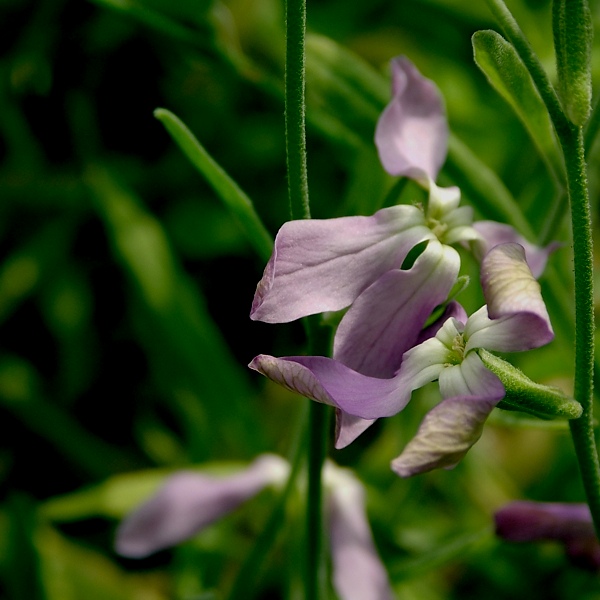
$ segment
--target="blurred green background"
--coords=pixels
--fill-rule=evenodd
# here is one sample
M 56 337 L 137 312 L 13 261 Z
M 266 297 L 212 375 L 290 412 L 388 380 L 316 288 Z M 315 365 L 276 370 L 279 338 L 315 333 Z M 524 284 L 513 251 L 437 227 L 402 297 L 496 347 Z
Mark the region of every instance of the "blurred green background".
M 0 598 L 21 600 L 204 599 L 223 597 L 266 519 L 273 498 L 268 493 L 182 547 L 139 562 L 116 557 L 111 544 L 118 519 L 147 495 L 164 473 L 183 466 L 246 461 L 263 451 L 288 454 L 304 402 L 247 370 L 246 365 L 257 353 L 302 354 L 305 335 L 300 324 L 269 326 L 248 319 L 254 289 L 265 265 L 239 224 L 152 114 L 160 106 L 177 114 L 249 197 L 272 235 L 288 216 L 283 109 L 284 14 L 281 0 L 1 0 L 0 87 Z M 558 239 L 566 245 L 554 255 L 542 283 L 558 338 L 548 347 L 515 359 L 533 379 L 570 388 L 572 369 L 571 257 L 565 204 L 550 231 L 540 231 L 548 211 L 560 194 L 519 119 L 488 84 L 472 60 L 471 34 L 495 26 L 484 3 L 455 0 L 320 0 L 308 3 L 307 75 L 308 171 L 313 217 L 369 214 L 383 205 L 393 182 L 380 167 L 373 143 L 374 124 L 389 96 L 388 61 L 405 53 L 443 92 L 455 141 L 439 181 L 460 186 L 479 217 L 525 223 L 539 240 Z M 456 470 L 430 473 L 405 482 L 388 469 L 437 397 L 426 388 L 401 415 L 379 422 L 348 449 L 331 453 L 336 462 L 353 467 L 367 485 L 368 507 L 376 541 L 399 598 L 422 600 L 486 598 L 600 599 L 598 576 L 573 568 L 555 544 L 513 546 L 496 541 L 491 531 L 493 510 L 513 499 L 582 501 L 583 494 L 565 426 L 536 426 L 495 414 L 480 441 Z M 285 526 L 269 563 L 247 598 L 296 598 L 289 563 L 295 529 Z M 554 70 L 549 1 L 521 0 L 508 2 L 546 67 Z M 593 214 L 598 200 L 597 159 L 590 153 Z M 470 310 L 483 302 L 474 284 L 461 298 Z M 501 211 L 493 201 L 498 196 L 513 198 L 519 212 Z M 477 281 L 477 268 L 465 254 L 466 268 Z M 408 185 L 401 200 L 408 202 L 417 191 Z

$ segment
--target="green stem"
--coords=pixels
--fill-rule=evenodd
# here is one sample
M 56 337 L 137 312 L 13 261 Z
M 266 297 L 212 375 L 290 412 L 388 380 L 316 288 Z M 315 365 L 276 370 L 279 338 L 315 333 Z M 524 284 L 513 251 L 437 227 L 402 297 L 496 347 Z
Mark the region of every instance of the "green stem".
M 559 133 L 566 163 L 568 192 L 571 208 L 573 235 L 575 290 L 575 372 L 574 397 L 583 407 L 582 417 L 570 421 L 570 427 L 585 490 L 597 533 L 600 539 L 600 468 L 593 430 L 593 406 L 592 402 L 594 361 L 594 314 L 592 228 L 587 183 L 587 178 L 582 128 L 574 126 L 570 126 Z
M 306 0 L 286 0 L 286 68 L 285 72 L 286 142 L 288 183 L 291 218 L 310 218 L 310 212 L 307 175 L 305 125 L 305 52 Z M 328 408 L 311 402 L 309 417 L 309 434 L 307 451 L 308 465 L 308 478 L 306 508 L 306 531 L 304 597 L 308 600 L 316 600 L 326 597 L 325 576 L 325 561 L 323 548 L 322 505 L 322 469 L 327 450 L 327 438 L 329 414 Z M 309 354 L 322 354 L 325 346 L 320 328 L 313 318 L 305 320 L 309 336 Z
M 305 46 L 306 4 L 305 0 L 286 0 L 286 57 L 285 80 L 285 121 L 288 185 L 291 219 L 310 218 L 307 176 L 305 126 Z
M 489 7 L 500 27 L 504 35 L 513 45 L 529 71 L 536 86 L 548 110 L 557 133 L 570 125 L 563 112 L 556 93 L 545 71 L 527 39 L 503 0 L 486 0 Z

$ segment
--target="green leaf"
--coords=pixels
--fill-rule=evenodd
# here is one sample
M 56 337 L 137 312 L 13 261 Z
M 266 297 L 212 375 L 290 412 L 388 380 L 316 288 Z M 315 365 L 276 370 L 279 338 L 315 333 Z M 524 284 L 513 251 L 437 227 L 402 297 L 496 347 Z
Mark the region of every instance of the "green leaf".
M 551 173 L 557 182 L 563 182 L 564 167 L 549 114 L 529 72 L 514 47 L 494 30 L 477 31 L 472 38 L 475 62 L 488 79 L 490 83 L 511 106 L 527 130 Z
M 160 108 L 155 110 L 154 115 L 165 127 L 174 140 L 192 163 L 202 174 L 237 221 L 259 256 L 267 262 L 270 257 L 273 245 L 272 237 L 266 229 L 256 212 L 250 199 L 218 164 L 213 159 L 181 120 L 168 110 Z

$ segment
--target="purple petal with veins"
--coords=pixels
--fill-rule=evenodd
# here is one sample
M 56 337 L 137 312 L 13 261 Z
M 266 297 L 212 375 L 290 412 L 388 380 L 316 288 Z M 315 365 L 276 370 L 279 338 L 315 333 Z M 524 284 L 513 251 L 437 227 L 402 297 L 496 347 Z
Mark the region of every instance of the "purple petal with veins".
M 434 238 L 433 233 L 425 226 L 423 212 L 414 206 L 401 205 L 383 209 L 369 217 L 360 216 L 321 220 L 298 220 L 285 223 L 277 235 L 272 256 L 257 287 L 250 315 L 252 319 L 272 323 L 288 322 L 309 315 L 346 308 L 370 285 L 389 270 L 400 268 L 408 252 L 419 242 Z

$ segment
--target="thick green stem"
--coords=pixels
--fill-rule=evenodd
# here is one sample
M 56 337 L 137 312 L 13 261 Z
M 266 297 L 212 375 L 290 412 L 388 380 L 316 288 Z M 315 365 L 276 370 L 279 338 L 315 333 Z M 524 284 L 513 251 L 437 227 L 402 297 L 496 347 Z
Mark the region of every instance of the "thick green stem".
M 574 397 L 583 407 L 582 417 L 570 421 L 570 428 L 581 472 L 585 490 L 597 533 L 600 539 L 600 468 L 594 436 L 593 423 L 594 320 L 593 271 L 592 233 L 582 128 L 573 126 L 569 126 L 559 132 L 566 163 L 568 191 L 571 208 L 573 235 L 575 290 L 575 372 Z
M 288 185 L 291 219 L 310 218 L 307 175 L 305 127 L 305 46 L 306 4 L 305 0 L 286 0 L 286 57 L 285 80 L 285 121 Z

